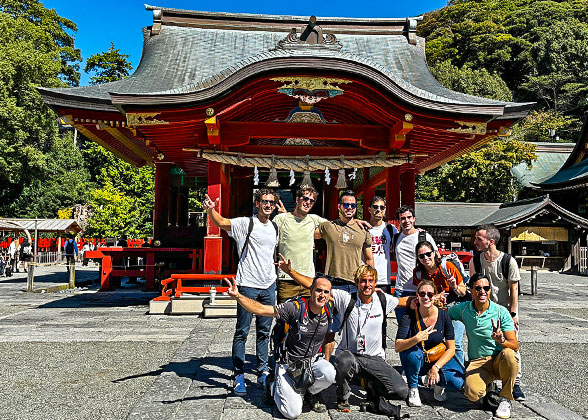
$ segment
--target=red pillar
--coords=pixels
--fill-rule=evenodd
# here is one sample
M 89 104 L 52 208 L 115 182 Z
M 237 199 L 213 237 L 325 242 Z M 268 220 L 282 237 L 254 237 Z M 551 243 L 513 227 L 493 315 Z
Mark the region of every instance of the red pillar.
M 396 211 L 400 206 L 400 170 L 399 166 L 395 166 L 387 169 L 386 194 L 386 220 L 391 221 L 396 220 Z
M 220 274 L 222 270 L 222 245 L 221 230 L 217 227 L 207 218 L 207 234 L 204 240 L 204 274 Z M 215 209 L 222 215 L 223 213 L 221 191 L 221 185 L 222 163 L 208 161 L 208 196 L 214 201 L 220 197 L 219 203 Z
M 155 239 L 160 239 L 165 237 L 168 229 L 170 197 L 170 180 L 172 163 L 156 163 L 155 186 L 155 202 L 154 206 L 153 235 Z
M 223 211 L 223 217 L 230 217 L 229 213 L 229 209 L 231 197 L 230 174 L 230 165 L 224 163 L 221 167 L 221 204 Z M 220 232 L 223 238 L 222 251 L 222 266 L 226 269 L 230 268 L 231 259 L 230 250 L 230 245 L 228 235 L 224 232 Z
M 412 166 L 408 166 L 401 176 L 401 199 L 402 205 L 408 205 L 414 208 L 415 198 L 415 168 Z

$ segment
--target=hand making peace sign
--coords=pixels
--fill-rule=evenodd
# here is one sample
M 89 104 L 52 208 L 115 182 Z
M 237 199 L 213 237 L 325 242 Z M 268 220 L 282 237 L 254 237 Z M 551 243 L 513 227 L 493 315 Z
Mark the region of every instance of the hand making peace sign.
M 498 318 L 496 326 L 493 319 L 491 319 L 493 332 L 491 336 L 493 340 L 494 340 L 499 344 L 503 344 L 506 340 L 500 327 L 500 321 Z
M 219 198 L 218 198 L 214 201 L 207 195 L 209 194 L 205 194 L 205 199 L 202 203 L 202 206 L 205 211 L 210 209 L 214 209 L 217 205 L 219 202 Z
M 433 329 L 435 325 L 430 326 L 424 330 L 419 331 L 416 335 L 417 338 L 419 342 L 428 340 L 429 336 L 437 331 L 436 329 Z

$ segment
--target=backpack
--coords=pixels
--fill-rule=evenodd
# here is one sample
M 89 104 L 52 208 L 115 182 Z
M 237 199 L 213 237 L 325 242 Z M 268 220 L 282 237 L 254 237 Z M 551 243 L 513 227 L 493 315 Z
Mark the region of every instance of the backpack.
M 382 348 L 385 350 L 387 346 L 386 342 L 386 338 L 387 318 L 386 309 L 387 303 L 385 294 L 382 292 L 375 292 L 378 296 L 382 309 L 383 316 L 382 329 L 381 336 L 382 334 Z M 352 293 L 350 301 L 344 313 L 341 323 L 341 328 L 339 332 L 340 337 L 345 327 L 345 324 L 357 302 L 357 293 Z
M 24 247 L 21 248 L 21 256 L 24 258 L 29 258 L 33 256 L 32 249 L 31 245 L 27 243 Z
M 286 357 L 287 351 L 286 346 L 286 342 L 291 326 L 291 325 L 280 319 L 276 319 L 276 322 L 271 332 L 271 337 L 270 342 L 271 346 L 270 351 L 274 356 L 276 362 L 283 363 L 287 362 Z M 284 303 L 289 302 L 294 302 L 298 309 L 300 307 L 299 316 L 295 321 L 296 323 L 296 330 L 300 331 L 298 326 L 303 320 L 306 315 L 308 308 L 306 298 L 298 296 L 286 300 Z M 329 326 L 329 328 L 333 321 L 333 316 L 336 311 L 333 302 L 329 300 L 323 309 L 326 312 Z
M 66 255 L 73 255 L 74 253 L 74 243 L 71 239 L 66 243 L 65 250 Z
M 507 253 L 502 253 L 504 254 L 501 261 L 501 272 L 504 280 L 505 278 L 508 282 L 509 276 L 511 255 Z M 483 253 L 481 252 L 473 256 L 474 267 L 476 272 L 482 274 L 482 263 Z

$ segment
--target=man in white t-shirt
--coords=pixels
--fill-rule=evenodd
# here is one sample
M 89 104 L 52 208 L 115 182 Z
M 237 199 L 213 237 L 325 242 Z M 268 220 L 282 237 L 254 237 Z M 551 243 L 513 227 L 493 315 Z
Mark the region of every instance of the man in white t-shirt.
M 397 276 L 394 295 L 397 297 L 416 296 L 417 287 L 413 282 L 413 271 L 416 265 L 416 247 L 418 243 L 424 240 L 429 241 L 437 251 L 437 247 L 431 235 L 423 231 L 420 231 L 415 228 L 415 212 L 413 207 L 405 205 L 397 209 L 396 214 L 400 225 L 401 231 L 393 241 L 392 247 L 398 267 Z M 398 309 L 395 311 L 398 321 L 404 313 L 404 309 Z
M 18 237 L 14 237 L 11 242 L 8 248 L 9 264 L 11 267 L 13 272 L 18 272 L 18 265 L 17 263 L 19 243 L 19 239 Z
M 377 272 L 372 266 L 362 265 L 355 271 L 354 276 L 357 293 L 352 294 L 347 291 L 331 289 L 336 311 L 343 317 L 342 338 L 337 349 L 335 362 L 337 390 L 337 410 L 349 413 L 350 407 L 348 400 L 351 390 L 348 382 L 358 381 L 365 385 L 368 401 L 376 412 L 381 405 L 381 399 L 406 399 L 408 395 L 408 388 L 398 371 L 386 362 L 382 325 L 386 316 L 398 306 L 407 307 L 410 303 L 410 298 L 397 298 L 385 293 L 385 315 L 380 297 L 375 295 L 376 284 L 378 276 Z M 313 279 L 299 274 L 292 270 L 290 264 L 282 258 L 279 267 L 300 284 L 307 288 L 311 286 Z M 345 314 L 353 298 L 355 302 L 345 319 Z
M 274 256 L 278 240 L 278 228 L 269 218 L 272 213 L 279 198 L 273 190 L 267 189 L 260 189 L 255 194 L 255 205 L 258 211 L 254 217 L 241 217 L 229 219 L 223 217 L 214 209 L 220 200 L 212 201 L 207 194 L 202 206 L 206 211 L 211 222 L 216 226 L 224 230 L 235 239 L 240 257 L 236 277 L 236 282 L 242 295 L 266 305 L 275 305 L 276 269 L 274 265 Z M 234 376 L 233 390 L 236 395 L 247 395 L 244 379 L 245 346 L 252 318 L 252 314 L 238 305 L 236 330 L 233 338 L 232 357 Z M 272 321 L 272 317 L 256 316 L 256 347 L 258 383 L 264 385 L 269 373 L 268 360 L 268 351 L 269 337 Z
M 481 253 L 473 257 L 479 260 L 473 260 L 470 264 L 470 272 L 472 276 L 478 271 L 482 274 L 488 276 L 492 290 L 490 297 L 492 301 L 507 308 L 513 320 L 513 321 L 518 338 L 519 327 L 518 308 L 518 290 L 520 278 L 520 272 L 517 264 L 515 258 L 497 249 L 497 245 L 500 239 L 500 233 L 495 225 L 490 224 L 477 227 L 474 240 L 474 245 Z M 523 401 L 527 398 L 521 388 L 522 367 L 520 351 L 516 351 L 519 364 L 519 371 L 513 389 L 513 398 L 518 401 Z M 508 276 L 505 275 L 508 271 Z
M 370 219 L 369 221 L 372 226 L 369 231 L 372 236 L 372 251 L 374 262 L 374 267 L 378 273 L 378 277 L 377 286 L 388 293 L 391 293 L 391 282 L 390 249 L 393 238 L 398 231 L 395 226 L 384 221 L 386 206 L 385 200 L 381 197 L 375 196 L 370 200 L 369 207 Z
M 283 255 L 286 260 L 290 260 L 294 270 L 309 277 L 314 277 L 315 273 L 313 254 L 315 230 L 319 225 L 328 220 L 310 212 L 315 203 L 318 193 L 311 185 L 303 185 L 296 191 L 296 205 L 293 212 L 287 212 L 281 203 L 278 210 L 282 212 L 275 216 L 273 220 L 279 228 L 279 253 Z M 281 271 L 278 276 L 277 291 L 278 304 L 288 299 L 297 296 L 309 297 L 309 291 L 295 282 L 290 276 Z

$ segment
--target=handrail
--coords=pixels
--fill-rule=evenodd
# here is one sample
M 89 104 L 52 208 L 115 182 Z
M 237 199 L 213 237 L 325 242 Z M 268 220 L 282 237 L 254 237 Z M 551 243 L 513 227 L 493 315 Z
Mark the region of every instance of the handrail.
M 172 274 L 169 278 L 161 281 L 162 289 L 162 295 L 155 298 L 154 301 L 170 301 L 172 296 L 179 298 L 185 293 L 210 293 L 211 287 L 214 287 L 218 293 L 223 293 L 229 290 L 227 286 L 204 285 L 198 286 L 189 286 L 185 285 L 185 281 L 197 281 L 205 283 L 222 281 L 225 278 L 234 279 L 236 275 L 234 274 Z

